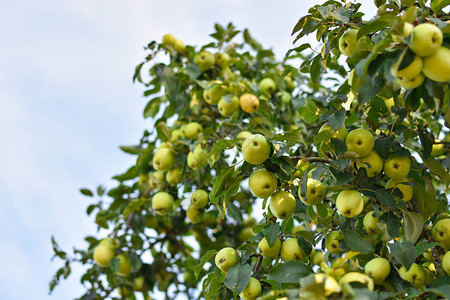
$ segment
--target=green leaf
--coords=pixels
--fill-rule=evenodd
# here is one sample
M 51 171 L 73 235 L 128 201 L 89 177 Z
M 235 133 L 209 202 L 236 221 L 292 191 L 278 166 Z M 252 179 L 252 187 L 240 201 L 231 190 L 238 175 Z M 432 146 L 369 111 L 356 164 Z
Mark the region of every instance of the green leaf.
M 277 223 L 270 223 L 264 227 L 263 232 L 264 235 L 268 242 L 269 246 L 269 247 L 273 247 L 274 244 L 277 238 L 278 234 L 281 230 L 281 226 Z
M 235 142 L 231 140 L 220 140 L 216 143 L 215 143 L 208 154 L 208 163 L 212 166 L 218 161 L 223 150 L 232 148 L 232 147 L 236 146 L 236 142 Z
M 309 256 L 311 252 L 313 247 L 312 247 L 311 243 L 307 241 L 307 240 L 302 237 L 297 237 L 299 246 L 303 250 L 307 257 L 308 256 Z
M 142 263 L 138 256 L 134 254 L 131 253 L 127 253 L 127 255 L 130 261 L 132 268 L 133 271 L 138 271 L 142 267 Z
M 81 188 L 80 191 L 83 195 L 90 197 L 93 197 L 94 196 L 93 192 L 89 189 L 85 188 Z
M 405 235 L 408 241 L 409 241 L 414 244 L 416 242 L 420 235 L 423 229 L 424 221 L 423 216 L 418 213 L 414 212 L 410 212 L 405 210 L 402 210 L 404 222 Z
M 252 267 L 248 264 L 242 264 L 238 263 L 229 270 L 227 271 L 224 283 L 232 292 L 236 295 L 240 293 L 245 289 L 249 282 L 252 271 Z
M 391 194 L 388 190 L 383 189 L 379 189 L 375 191 L 375 196 L 377 200 L 378 200 L 386 206 L 389 207 L 393 208 L 397 208 L 401 207 L 406 208 L 405 202 L 401 201 L 396 201 L 395 199 L 395 195 Z
M 162 102 L 162 98 L 161 100 L 160 96 L 149 101 L 144 109 L 143 114 L 143 116 L 144 118 L 155 117 L 156 115 L 159 111 L 161 107 Z
M 383 222 L 386 224 L 387 230 L 388 233 L 391 238 L 394 238 L 398 236 L 400 227 L 401 227 L 400 219 L 396 216 L 394 212 L 388 211 L 388 212 L 382 215 L 379 219 L 379 221 Z
M 233 219 L 239 222 L 242 222 L 243 220 L 242 214 L 239 208 L 230 201 L 227 201 L 226 206 L 226 211 L 228 216 L 229 216 Z
M 310 124 L 320 118 L 320 111 L 317 107 L 312 99 L 308 98 L 306 98 L 306 102 L 304 106 L 300 106 L 298 110 L 298 115 L 299 113 L 300 117 L 304 118 L 306 123 Z
M 450 276 L 440 276 L 433 282 L 430 288 L 427 288 L 424 290 L 433 292 L 439 295 L 445 299 L 450 299 Z
M 134 155 L 139 155 L 142 149 L 143 148 L 139 145 L 136 145 L 134 146 L 119 146 L 120 149 L 126 153 Z
M 392 254 L 394 258 L 408 270 L 413 263 L 414 263 L 416 256 L 416 254 L 415 249 L 413 245 L 410 241 L 406 241 L 404 242 L 397 242 L 389 246 Z
M 417 256 L 418 256 L 425 252 L 425 251 L 438 245 L 439 245 L 439 242 L 435 242 L 431 243 L 422 243 L 418 245 L 415 246 L 416 257 Z
M 427 159 L 430 157 L 432 149 L 433 141 L 429 133 L 425 131 L 420 130 L 418 133 L 422 146 L 422 159 L 426 160 Z
M 211 192 L 209 193 L 209 197 L 212 203 L 217 203 L 218 199 L 223 193 L 224 195 L 224 189 L 227 179 L 233 174 L 234 170 L 234 166 L 232 166 L 228 168 L 223 170 L 222 171 L 216 178 L 213 185 Z
M 158 138 L 163 142 L 166 142 L 170 140 L 171 139 L 171 135 L 170 131 L 165 122 L 159 122 L 155 127 L 157 131 Z
M 208 251 L 202 256 L 201 261 L 196 267 L 195 266 L 194 273 L 194 274 L 197 279 L 200 273 L 203 269 L 203 265 L 204 266 L 206 262 L 210 261 L 216 254 L 218 251 L 214 249 Z
M 358 232 L 354 230 L 346 229 L 343 231 L 344 235 L 344 239 L 346 243 L 352 250 L 357 251 L 363 254 L 369 254 L 374 252 L 374 249 L 372 244 L 363 239 L 362 235 Z
M 303 136 L 300 131 L 296 130 L 297 131 L 289 131 L 282 133 L 276 134 L 270 139 L 273 141 L 279 141 L 286 142 L 288 145 L 303 144 L 305 145 L 305 140 L 304 142 Z
M 359 39 L 364 36 L 365 36 L 374 32 L 377 32 L 391 26 L 392 25 L 396 22 L 400 20 L 400 17 L 394 15 L 388 14 L 383 14 L 383 15 L 375 17 L 375 18 L 368 22 L 358 30 L 357 39 Z
M 289 261 L 285 263 L 279 263 L 276 267 L 269 271 L 267 277 L 269 280 L 273 280 L 279 283 L 293 283 L 298 284 L 300 279 L 308 275 L 314 271 L 310 267 L 302 262 L 292 260 L 294 261 Z
M 138 198 L 140 199 L 136 199 L 130 202 L 125 209 L 124 208 L 123 215 L 124 219 L 129 218 L 127 217 L 137 209 L 143 205 L 144 203 L 149 201 L 149 199 L 145 198 Z
M 418 210 L 420 211 L 424 220 L 426 220 L 434 214 L 437 208 L 437 200 L 435 194 L 435 189 L 432 180 L 427 177 L 423 177 L 424 184 L 417 182 L 417 184 L 413 186 L 414 199 L 416 200 Z
M 333 114 L 332 114 L 328 117 L 327 118 L 327 122 L 328 124 L 331 128 L 332 129 L 338 130 L 344 127 L 345 122 L 346 112 L 345 110 L 341 110 L 337 112 Z
M 433 156 L 429 156 L 428 158 L 424 160 L 425 165 L 429 168 L 431 172 L 438 176 L 439 178 L 443 180 L 446 186 L 448 187 L 450 183 L 450 175 L 442 166 Z M 434 195 L 434 190 L 433 193 Z
M 430 6 L 433 12 L 436 14 L 441 10 L 447 6 L 450 5 L 450 0 L 431 0 Z

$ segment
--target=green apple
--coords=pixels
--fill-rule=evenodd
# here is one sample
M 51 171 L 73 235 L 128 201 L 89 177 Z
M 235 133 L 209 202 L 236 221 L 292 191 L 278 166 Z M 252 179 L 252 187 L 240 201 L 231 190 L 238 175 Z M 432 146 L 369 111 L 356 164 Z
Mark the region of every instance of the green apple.
M 236 137 L 236 142 L 237 140 L 238 144 L 242 145 L 242 144 L 245 140 L 247 138 L 251 136 L 253 134 L 249 131 L 241 131 L 241 133 L 240 131 Z
M 375 143 L 374 138 L 371 133 L 367 130 L 362 128 L 358 128 L 351 131 L 346 135 L 345 142 L 347 147 L 347 151 L 352 152 L 359 156 L 359 157 L 363 157 L 369 155 L 372 151 Z
M 208 104 L 215 105 L 221 100 L 221 98 L 227 94 L 228 90 L 227 86 L 223 84 L 223 82 L 217 80 L 212 82 L 208 85 L 208 88 L 204 90 L 203 95 L 204 99 Z
M 390 266 L 389 261 L 383 258 L 379 257 L 371 260 L 365 265 L 364 270 L 365 274 L 372 278 L 375 284 L 380 284 L 386 279 L 390 272 Z
M 277 88 L 276 84 L 272 78 L 267 77 L 267 78 L 262 79 L 259 83 L 259 90 L 265 93 L 269 93 L 270 94 L 274 93 L 277 89 Z
M 191 201 L 190 199 L 191 204 L 199 209 L 205 208 L 207 205 L 209 201 L 209 196 L 207 192 L 203 190 L 199 189 L 195 190 L 191 197 Z
M 352 218 L 358 216 L 362 211 L 364 207 L 364 201 L 362 196 L 359 191 L 355 190 L 342 190 L 338 195 L 336 199 L 336 207 L 339 212 L 344 216 L 348 218 Z
M 401 278 L 409 282 L 414 286 L 418 288 L 424 286 L 426 279 L 426 274 L 422 266 L 418 265 L 417 263 L 413 263 L 409 269 L 408 271 L 404 266 L 399 269 L 398 272 Z
M 444 154 L 446 151 L 444 143 L 443 143 L 439 140 L 435 140 L 435 142 L 432 146 L 432 148 L 431 155 L 432 155 L 436 157 Z
M 242 147 L 242 153 L 245 160 L 249 163 L 254 165 L 258 165 L 266 161 L 270 154 L 271 148 L 269 143 L 263 135 L 259 134 L 253 134 L 244 141 Z
M 413 195 L 413 188 L 411 185 L 405 184 L 403 184 L 408 182 L 408 181 L 403 179 L 399 180 L 395 180 L 391 179 L 387 181 L 386 188 L 388 189 L 390 188 L 399 189 L 402 194 L 402 196 L 403 197 L 399 198 L 405 202 L 409 202 L 412 199 Z
M 149 184 L 152 189 L 161 190 L 164 186 L 164 172 L 162 171 L 154 171 L 156 172 L 151 172 L 149 178 Z
M 395 180 L 399 180 L 405 178 L 408 174 L 410 170 L 410 167 L 411 163 L 409 157 L 405 156 L 398 156 L 394 154 L 391 154 L 388 159 L 384 162 L 384 171 L 386 175 L 390 178 Z
M 243 243 L 247 241 L 247 240 L 253 236 L 255 236 L 255 234 L 252 227 L 245 227 L 241 229 L 238 236 L 239 240 Z
M 196 140 L 199 138 L 203 131 L 203 129 L 202 125 L 197 122 L 191 122 L 187 124 L 184 131 L 185 136 L 187 139 Z
M 291 103 L 291 94 L 285 91 L 284 91 L 280 93 L 279 96 L 282 102 L 287 104 L 290 103 Z
M 103 245 L 111 248 L 114 249 L 118 248 L 120 245 L 118 238 L 112 239 L 108 237 L 109 238 L 102 239 L 99 244 L 99 245 Z
M 320 265 L 324 260 L 324 253 L 321 251 L 323 250 L 317 249 L 315 248 L 314 250 L 313 248 L 310 254 L 310 260 L 312 264 L 316 265 Z
M 373 177 L 377 175 L 383 170 L 383 166 L 384 162 L 382 158 L 379 156 L 377 152 L 373 151 L 368 155 L 361 158 L 360 158 L 357 164 L 358 169 L 361 168 L 365 168 L 367 173 L 368 178 L 369 177 Z
M 181 166 L 176 168 L 174 168 L 168 171 L 166 175 L 166 181 L 171 185 L 176 185 L 182 182 L 183 180 L 183 175 Z
M 185 52 L 186 48 L 184 42 L 178 39 L 177 40 L 176 38 L 175 43 L 173 46 L 174 50 L 180 53 L 181 53 Z
M 450 50 L 444 46 L 442 46 L 432 55 L 424 58 L 423 63 L 423 69 L 422 71 L 425 76 L 434 81 L 439 82 L 446 82 L 450 81 Z
M 336 231 L 332 231 L 326 236 L 325 241 L 325 246 L 330 253 L 337 253 L 340 251 L 339 244 L 339 239 L 340 241 L 343 237 L 340 233 L 339 231 L 335 230 Z
M 307 205 L 314 205 L 318 204 L 324 199 L 325 195 L 325 190 L 323 184 L 318 180 L 312 178 L 308 178 L 306 188 L 306 199 L 303 198 L 300 193 L 301 191 L 299 188 L 298 193 L 298 194 L 301 201 Z
M 293 92 L 295 88 L 294 81 L 293 83 L 292 77 L 288 76 L 287 75 L 284 79 L 285 85 L 286 83 L 286 88 L 288 92 Z
M 341 128 L 338 130 L 332 130 L 330 126 L 328 124 L 323 124 L 319 130 L 319 133 L 324 132 L 322 131 L 330 130 L 332 135 L 332 138 L 336 138 L 344 141 L 348 133 L 348 131 L 345 126 Z
M 259 242 L 258 246 L 258 250 L 259 249 L 263 256 L 271 258 L 275 258 L 279 256 L 281 248 L 281 242 L 279 238 L 278 237 L 272 247 L 270 247 L 268 242 L 266 238 L 265 237 Z
M 329 296 L 334 293 L 338 293 L 342 290 L 336 279 L 326 274 L 322 273 L 317 273 L 319 274 L 315 274 L 315 280 L 316 284 L 324 285 L 323 286 L 325 296 Z M 319 297 L 321 298 L 316 298 L 319 299 L 328 299 L 328 297 Z M 305 297 L 305 299 L 310 299 L 309 297 Z
M 175 157 L 171 150 L 168 148 L 161 148 L 161 147 L 156 150 L 152 160 L 153 166 L 156 170 L 161 171 L 165 171 L 169 170 L 174 166 L 175 162 Z
M 354 52 L 356 48 L 357 44 L 357 36 L 358 30 L 356 29 L 350 29 L 347 31 L 340 37 L 339 42 L 339 49 L 341 53 L 347 56 L 351 56 Z
M 279 191 L 277 192 L 271 196 L 269 204 L 270 208 L 272 212 L 276 217 L 280 219 L 284 219 L 288 217 L 290 214 L 294 212 L 296 205 L 296 201 L 294 196 L 290 193 L 286 191 Z
M 249 93 L 244 93 L 246 94 L 241 95 L 239 99 L 240 103 L 241 110 L 247 113 L 252 113 L 259 109 L 260 103 L 258 98 L 254 95 Z
M 133 289 L 131 287 L 124 285 L 117 287 L 118 293 L 121 298 L 125 298 L 132 297 L 133 295 Z
M 145 281 L 144 276 L 139 276 L 134 279 L 134 289 L 138 291 L 142 291 L 144 287 L 145 283 Z
M 234 249 L 230 247 L 225 247 L 218 252 L 215 257 L 215 262 L 216 266 L 224 272 L 226 272 L 232 267 L 237 264 L 238 260 L 238 255 L 235 249 Z
M 449 249 L 450 247 L 450 219 L 441 219 L 434 224 L 432 231 L 432 236 L 435 241 L 441 243 L 441 244 L 444 248 Z
M 286 262 L 292 260 L 302 261 L 306 259 L 305 254 L 298 244 L 298 239 L 296 238 L 289 238 L 282 243 L 281 248 L 281 255 L 282 259 Z
M 252 193 L 256 196 L 264 199 L 272 196 L 276 189 L 278 185 L 276 176 L 271 172 L 270 172 L 265 169 L 259 169 L 252 173 L 249 179 L 249 187 Z
M 125 253 L 121 253 L 123 254 L 120 254 L 115 258 L 119 259 L 119 268 L 117 272 L 118 275 L 123 276 L 127 276 L 131 273 L 132 269 L 131 263 L 129 258 L 127 254 Z
M 187 210 L 186 211 L 186 215 L 188 219 L 191 223 L 196 224 L 200 222 L 202 218 L 202 211 L 196 207 L 192 205 L 189 205 Z
M 218 103 L 218 109 L 220 114 L 225 117 L 229 117 L 233 115 L 236 111 L 238 111 L 240 106 L 239 102 L 239 98 L 237 96 L 233 96 L 229 101 L 226 100 L 222 97 Z
M 441 30 L 435 25 L 430 23 L 423 23 L 414 27 L 412 31 L 412 36 L 410 49 L 418 56 L 425 57 L 433 55 L 439 48 L 442 44 L 443 40 L 443 34 Z
M 93 257 L 94 260 L 99 266 L 104 267 L 108 267 L 110 264 L 110 260 L 114 258 L 115 254 L 114 248 L 110 246 L 104 244 L 100 244 L 94 248 Z
M 172 129 L 171 136 L 171 140 L 174 141 L 175 141 L 181 138 L 185 138 L 184 132 L 182 130 L 178 129 L 174 129 L 173 131 Z
M 173 196 L 166 192 L 158 192 L 153 196 L 152 201 L 152 207 L 155 212 L 160 215 L 164 215 L 165 214 L 172 210 L 172 206 L 174 201 Z
M 165 34 L 162 39 L 162 43 L 165 44 L 173 46 L 175 45 L 176 38 L 171 34 L 169 33 L 167 34 Z
M 373 215 L 374 211 L 372 210 L 365 215 L 363 219 L 363 225 L 367 233 L 372 234 L 377 234 L 381 233 L 381 231 L 378 226 L 378 220 L 381 214 L 381 211 L 378 216 L 379 217 L 374 217 Z
M 227 68 L 230 64 L 231 60 L 230 56 L 226 53 L 217 53 L 215 56 L 215 63 L 222 68 Z
M 248 284 L 246 287 L 239 295 L 243 300 L 255 300 L 261 293 L 261 284 L 256 278 L 252 277 L 251 276 Z
M 450 251 L 447 251 L 444 255 L 442 259 L 442 268 L 448 276 L 449 274 L 450 276 Z
M 425 77 L 422 72 L 415 77 L 410 80 L 402 80 L 397 78 L 397 83 L 402 87 L 406 89 L 414 89 L 420 86 L 425 81 Z
M 195 56 L 194 61 L 194 63 L 198 65 L 200 68 L 202 72 L 209 70 L 215 63 L 215 59 L 214 55 L 210 52 L 206 50 L 203 50 Z
M 305 231 L 305 226 L 301 225 L 296 225 L 298 226 L 293 226 L 292 230 L 291 231 L 292 234 L 295 235 L 299 234 L 300 232 Z
M 190 168 L 195 170 L 199 170 L 205 167 L 208 163 L 208 153 L 200 147 L 196 147 L 193 152 L 189 152 L 187 158 L 187 163 Z
M 422 58 L 418 56 L 415 56 L 412 62 L 407 66 L 401 69 L 399 69 L 399 68 L 404 57 L 403 54 L 398 61 L 392 66 L 391 71 L 392 75 L 402 81 L 408 81 L 413 79 L 419 75 L 422 72 L 423 62 Z

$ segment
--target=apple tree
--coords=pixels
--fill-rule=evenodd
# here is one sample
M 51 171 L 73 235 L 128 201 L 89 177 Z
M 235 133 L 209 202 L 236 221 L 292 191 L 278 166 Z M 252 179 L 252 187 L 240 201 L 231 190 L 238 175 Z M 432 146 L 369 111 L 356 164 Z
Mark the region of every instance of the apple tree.
M 153 297 L 171 299 L 385 299 L 442 299 L 450 297 L 450 222 L 448 188 L 450 181 L 449 166 L 450 31 L 449 0 L 376 0 L 377 15 L 366 17 L 360 10 L 360 4 L 346 1 L 328 1 L 310 8 L 307 15 L 300 18 L 293 31 L 295 47 L 280 61 L 245 30 L 239 31 L 231 23 L 224 27 L 216 24 L 211 43 L 198 47 L 186 45 L 171 34 L 164 35 L 161 43 L 153 41 L 146 46 L 147 58 L 135 68 L 134 81 L 143 84 L 148 101 L 142 114 L 154 123 L 134 146 L 120 146 L 127 154 L 135 156 L 136 162 L 127 170 L 113 177 L 117 185 L 107 190 L 100 185 L 96 190 L 82 188 L 81 193 L 92 199 L 86 213 L 95 217 L 98 232 L 85 238 L 87 244 L 68 254 L 52 239 L 55 256 L 64 262 L 50 283 L 50 291 L 70 274 L 72 264 L 80 263 L 85 266 L 81 281 L 87 291 L 78 299 L 149 299 Z M 303 42 L 306 35 L 315 35 L 317 46 Z

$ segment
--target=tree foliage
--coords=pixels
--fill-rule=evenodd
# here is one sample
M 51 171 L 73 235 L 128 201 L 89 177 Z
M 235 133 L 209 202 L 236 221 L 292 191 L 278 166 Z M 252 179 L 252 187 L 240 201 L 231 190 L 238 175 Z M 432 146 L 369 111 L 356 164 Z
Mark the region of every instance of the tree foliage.
M 165 294 L 165 298 L 216 299 L 254 299 L 258 296 L 246 296 L 252 283 L 261 283 L 261 299 L 391 298 L 448 299 L 450 279 L 444 271 L 443 256 L 450 246 L 450 235 L 440 240 L 435 225 L 440 221 L 449 219 L 448 193 L 450 161 L 448 157 L 450 113 L 448 109 L 450 94 L 448 79 L 438 81 L 421 67 L 417 73 L 425 80 L 413 88 L 404 85 L 399 74 L 416 59 L 412 36 L 403 29 L 425 23 L 434 24 L 443 35 L 442 48 L 450 47 L 449 1 L 376 1 L 379 13 L 368 20 L 359 9 L 361 4 L 342 1 L 328 1 L 310 8 L 308 14 L 300 18 L 292 33 L 296 43 L 308 35 L 315 34 L 319 47 L 304 43 L 288 51 L 283 61 L 279 61 L 245 30 L 239 31 L 231 23 L 224 27 L 216 23 L 212 42 L 199 48 L 184 44 L 170 35 L 164 36 L 163 43 L 151 42 L 146 47 L 148 56 L 136 68 L 133 80 L 145 86 L 144 96 L 149 98 L 142 115 L 153 123 L 136 145 L 119 147 L 137 159 L 128 170 L 112 177 L 118 184 L 107 191 L 101 185 L 94 191 L 83 187 L 80 192 L 93 200 L 86 213 L 94 216 L 100 234 L 86 237 L 87 246 L 69 255 L 52 239 L 55 255 L 65 263 L 50 282 L 50 291 L 70 273 L 72 262 L 87 266 L 81 281 L 87 292 L 78 299 L 131 298 Z M 390 268 L 381 282 L 368 268 L 373 258 L 385 258 Z M 251 145 L 262 145 L 269 155 L 256 163 L 264 149 L 252 150 Z M 291 210 L 281 195 L 289 195 L 294 204 Z M 353 31 L 354 45 L 341 37 Z M 235 256 L 219 251 L 227 247 L 237 250 Z M 258 189 L 270 189 L 274 189 L 260 199 Z M 250 177 L 265 168 L 267 177 Z M 99 262 L 101 245 L 106 262 Z M 410 278 L 404 272 L 420 270 Z M 263 241 L 274 255 L 264 252 Z M 407 167 L 406 173 L 401 175 L 400 167 Z M 264 138 L 251 141 L 257 135 Z

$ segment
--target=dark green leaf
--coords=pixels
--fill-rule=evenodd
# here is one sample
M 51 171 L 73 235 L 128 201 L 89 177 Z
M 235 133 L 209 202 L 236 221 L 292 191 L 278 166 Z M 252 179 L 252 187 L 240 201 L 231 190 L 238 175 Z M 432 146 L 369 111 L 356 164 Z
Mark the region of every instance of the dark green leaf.
M 391 26 L 392 25 L 396 22 L 400 20 L 401 19 L 397 16 L 389 14 L 383 14 L 383 15 L 375 17 L 375 18 L 368 22 L 358 30 L 357 39 L 372 33 L 375 32 L 379 31 Z
M 357 251 L 363 254 L 369 254 L 374 252 L 374 249 L 372 244 L 363 239 L 362 235 L 358 232 L 353 230 L 347 229 L 343 230 L 344 235 L 344 239 L 346 243 L 352 250 Z
M 379 219 L 379 221 L 383 222 L 386 224 L 387 230 L 388 233 L 391 238 L 394 238 L 398 236 L 400 227 L 401 227 L 400 219 L 396 216 L 394 212 L 388 211 L 388 212 L 382 215 Z
M 263 232 L 263 233 L 267 240 L 270 248 L 271 247 L 274 245 L 274 244 L 277 238 L 278 234 L 281 230 L 281 226 L 277 223 L 270 223 L 264 227 Z
M 424 220 L 428 220 L 429 217 L 434 214 L 437 208 L 437 200 L 435 194 L 435 190 L 432 180 L 426 177 L 423 177 L 423 184 L 416 181 L 416 185 L 413 185 L 414 200 L 416 200 L 418 210 L 420 211 Z
M 146 202 L 150 200 L 146 198 L 139 198 L 130 202 L 124 210 L 123 213 L 124 220 L 125 219 L 133 212 L 140 207 Z
M 269 271 L 267 278 L 270 280 L 273 280 L 279 283 L 294 283 L 298 284 L 300 279 L 301 278 L 306 276 L 313 272 L 313 271 L 309 266 L 302 262 L 292 260 L 294 261 L 289 261 L 285 263 L 279 263 L 276 267 Z
M 214 144 L 212 148 L 208 154 L 208 163 L 212 166 L 218 161 L 223 150 L 231 148 L 235 146 L 236 146 L 236 142 L 235 142 L 231 140 L 219 140 L 218 142 Z
M 134 155 L 138 155 L 141 152 L 142 148 L 140 145 L 135 145 L 137 146 L 119 146 L 120 149 L 126 153 Z
M 425 251 L 438 245 L 439 245 L 439 242 L 434 242 L 432 243 L 422 243 L 418 245 L 415 246 L 416 257 L 417 256 L 422 255 Z
M 409 241 L 414 244 L 417 240 L 422 232 L 423 228 L 424 220 L 421 214 L 415 212 L 411 212 L 404 210 L 402 212 L 403 214 L 405 235 L 408 241 Z
M 201 262 L 195 267 L 194 271 L 194 275 L 195 275 L 197 279 L 200 273 L 203 269 L 204 264 L 209 261 L 210 261 L 213 256 L 214 258 L 218 250 L 212 249 L 214 250 L 210 250 L 203 255 L 201 259 Z
M 431 287 L 426 289 L 427 290 L 435 293 L 439 295 L 445 299 L 450 299 L 450 276 L 440 276 L 432 283 Z
M 94 196 L 93 192 L 89 189 L 85 188 L 81 188 L 80 191 L 83 195 L 90 197 L 93 197 Z
M 226 204 L 226 209 L 227 215 L 231 217 L 233 219 L 239 222 L 241 222 L 243 221 L 242 214 L 239 208 L 230 201 L 229 200 Z
M 413 245 L 410 241 L 406 241 L 404 242 L 397 242 L 389 246 L 392 254 L 395 259 L 408 270 L 413 263 L 414 263 L 416 256 L 416 254 L 415 249 Z
M 240 264 L 238 263 L 229 270 L 227 271 L 224 283 L 232 292 L 236 295 L 240 293 L 245 289 L 249 282 L 252 271 L 252 267 L 248 264 Z
M 431 6 L 432 11 L 436 14 L 445 7 L 450 5 L 450 0 L 431 0 L 430 6 Z

